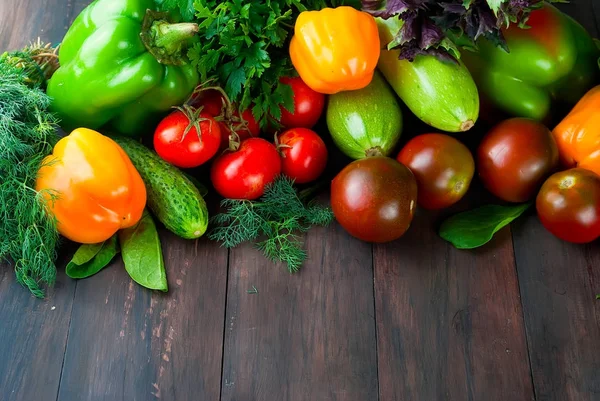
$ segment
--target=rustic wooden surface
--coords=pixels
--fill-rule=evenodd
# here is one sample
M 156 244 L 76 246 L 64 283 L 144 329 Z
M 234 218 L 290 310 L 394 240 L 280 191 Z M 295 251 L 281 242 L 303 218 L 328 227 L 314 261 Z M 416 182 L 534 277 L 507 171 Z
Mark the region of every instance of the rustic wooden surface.
M 58 282 L 45 301 L 36 300 L 15 282 L 13 271 L 6 265 L 0 271 L 0 401 L 174 400 L 225 401 L 313 401 L 478 400 L 600 401 L 600 302 L 594 298 L 600 291 L 600 244 L 577 246 L 560 242 L 544 230 L 533 213 L 499 233 L 492 243 L 476 251 L 457 251 L 436 236 L 435 229 L 442 215 L 419 212 L 408 234 L 392 244 L 373 246 L 351 239 L 338 225 L 311 230 L 305 238 L 310 259 L 300 273 L 292 276 L 281 266 L 266 262 L 250 245 L 229 251 L 205 240 L 183 241 L 161 230 L 170 286 L 169 295 L 152 293 L 132 283 L 119 261 L 89 280 L 72 281 L 60 269 Z M 0 0 L 0 50 L 17 48 L 38 36 L 58 44 L 74 17 L 88 4 L 88 0 Z M 597 36 L 600 23 L 600 5 L 594 0 L 575 0 L 562 7 Z M 476 186 L 458 209 L 483 202 L 485 196 Z M 338 167 L 347 162 L 338 155 L 333 164 Z M 62 258 L 67 259 L 74 249 L 67 247 Z

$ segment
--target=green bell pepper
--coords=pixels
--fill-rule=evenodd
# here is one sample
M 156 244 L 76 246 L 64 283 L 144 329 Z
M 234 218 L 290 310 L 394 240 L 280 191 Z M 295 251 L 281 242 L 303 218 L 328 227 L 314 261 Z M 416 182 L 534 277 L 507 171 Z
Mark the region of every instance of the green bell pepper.
M 550 4 L 544 3 L 542 7 L 532 12 L 526 29 L 513 25 L 503 31 L 508 46 L 509 52 L 485 39 L 478 41 L 478 52 L 464 51 L 462 58 L 474 77 L 484 100 L 511 116 L 530 118 L 545 122 L 552 117 L 553 109 L 563 107 L 570 108 L 590 89 L 598 82 L 600 76 L 598 66 L 600 51 L 594 40 L 580 24 Z
M 197 41 L 198 25 L 191 23 L 179 23 L 168 14 L 156 12 L 154 0 L 96 0 L 83 10 L 69 29 L 59 49 L 60 67 L 49 80 L 47 94 L 54 99 L 51 108 L 61 120 L 61 126 L 68 132 L 79 127 L 94 129 L 107 128 L 124 135 L 140 137 L 145 132 L 152 132 L 156 124 L 173 106 L 180 105 L 187 100 L 199 83 L 199 74 L 186 57 L 187 49 Z

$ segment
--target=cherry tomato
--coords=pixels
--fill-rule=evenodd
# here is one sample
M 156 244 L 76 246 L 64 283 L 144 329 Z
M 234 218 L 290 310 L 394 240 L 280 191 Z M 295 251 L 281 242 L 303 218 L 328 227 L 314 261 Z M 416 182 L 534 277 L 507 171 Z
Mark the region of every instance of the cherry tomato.
M 236 105 L 232 104 L 233 109 L 230 118 L 226 114 L 226 102 L 221 92 L 214 89 L 209 89 L 200 92 L 194 96 L 191 103 L 195 108 L 203 107 L 203 111 L 207 112 L 214 117 L 219 117 L 219 121 L 221 132 L 221 142 L 220 149 L 226 149 L 229 145 L 229 139 L 231 132 L 231 125 L 239 138 L 239 141 L 253 137 L 258 137 L 260 134 L 260 126 L 252 114 L 251 107 L 240 114 L 239 110 L 235 109 Z
M 299 184 L 307 183 L 316 180 L 323 172 L 326 167 L 328 158 L 328 152 L 325 144 L 321 137 L 312 130 L 305 128 L 296 128 L 287 131 L 278 136 L 278 140 L 282 157 L 282 172 L 287 176 L 293 179 Z
M 331 206 L 337 221 L 349 233 L 362 241 L 380 243 L 392 241 L 401 237 L 409 228 L 413 218 L 417 202 L 417 185 L 416 180 L 410 169 L 390 157 L 374 156 L 354 161 L 344 168 L 332 181 L 331 194 Z
M 508 202 L 525 202 L 534 198 L 545 179 L 556 170 L 559 164 L 559 157 L 557 145 L 549 129 L 541 123 L 530 119 L 520 118 L 513 118 L 496 125 L 484 138 L 479 146 L 477 154 L 477 167 L 484 186 L 493 194 L 499 198 Z
M 539 219 L 547 230 L 562 240 L 574 243 L 589 243 L 600 237 L 600 177 L 591 171 L 580 168 L 575 168 L 565 171 L 556 173 L 549 177 L 542 186 L 536 200 L 536 207 Z
M 466 146 L 454 138 L 444 134 L 433 134 L 420 135 L 410 140 L 398 155 L 397 160 L 409 168 L 415 176 L 418 184 L 418 204 L 423 208 L 432 210 L 446 208 L 456 203 L 465 195 L 469 188 L 475 171 L 475 164 L 473 156 Z
M 300 77 L 282 77 L 279 82 L 290 85 L 294 94 L 294 112 L 291 113 L 283 107 L 281 107 L 282 116 L 281 114 L 280 122 L 284 128 L 313 128 L 320 118 L 323 112 L 325 104 L 325 95 L 319 93 L 309 88 Z
M 155 131 L 153 141 L 154 147 L 158 155 L 166 161 L 180 168 L 193 168 L 202 165 L 214 156 L 218 151 L 221 138 L 220 125 L 207 113 L 194 111 L 190 109 L 181 109 L 171 113 L 160 122 Z
M 241 142 L 237 151 L 227 150 L 215 159 L 211 168 L 211 180 L 214 187 L 221 196 L 231 199 L 246 199 L 250 200 L 258 198 L 263 195 L 265 186 L 272 182 L 281 172 L 281 158 L 275 146 L 262 138 L 250 138 Z

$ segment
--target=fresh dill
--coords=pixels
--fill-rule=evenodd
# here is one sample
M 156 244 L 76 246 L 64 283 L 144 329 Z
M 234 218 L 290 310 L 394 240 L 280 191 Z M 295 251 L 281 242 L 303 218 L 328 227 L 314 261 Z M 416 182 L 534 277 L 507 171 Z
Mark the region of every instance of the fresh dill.
M 306 199 L 313 191 L 298 193 L 295 188 L 293 180 L 281 175 L 271 184 L 265 188 L 265 194 L 257 201 L 224 199 L 221 204 L 225 211 L 214 216 L 210 221 L 214 226 L 209 234 L 209 238 L 219 242 L 227 248 L 232 248 L 249 241 L 255 242 L 255 246 L 271 261 L 284 262 L 291 273 L 298 272 L 308 255 L 303 248 L 302 233 L 306 232 L 313 226 L 327 226 L 335 219 L 331 208 L 320 205 L 313 201 L 306 202 Z
M 38 77 L 31 77 L 31 63 L 15 62 L 17 56 L 21 60 L 33 59 L 35 55 L 30 47 L 17 52 L 0 55 L 0 252 L 0 260 L 12 262 L 18 282 L 25 286 L 37 297 L 44 297 L 43 285 L 52 285 L 56 278 L 56 261 L 59 238 L 55 220 L 48 215 L 42 193 L 35 192 L 35 181 L 42 159 L 50 153 L 54 145 L 58 140 L 55 117 L 47 111 L 51 100 L 40 88 L 43 84 Z

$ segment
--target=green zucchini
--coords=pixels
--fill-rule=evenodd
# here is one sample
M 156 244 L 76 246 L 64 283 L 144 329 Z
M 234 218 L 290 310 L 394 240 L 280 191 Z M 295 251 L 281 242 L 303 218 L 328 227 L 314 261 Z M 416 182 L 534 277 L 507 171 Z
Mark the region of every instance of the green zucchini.
M 180 237 L 186 239 L 195 239 L 201 237 L 207 230 L 209 218 L 206 204 L 197 187 L 180 170 L 163 160 L 154 152 L 140 143 L 132 139 L 116 136 L 111 138 L 118 143 L 129 157 L 141 176 L 146 186 L 147 194 L 147 205 L 157 218 L 169 230 Z
M 383 49 L 378 64 L 379 69 L 397 94 L 411 111 L 420 119 L 427 124 L 439 130 L 450 132 L 462 132 L 470 130 L 478 120 L 480 103 L 478 90 L 471 74 L 462 61 L 457 63 L 442 61 L 433 56 L 418 55 L 414 61 L 398 60 L 399 51 Z M 381 43 L 388 44 L 400 30 L 403 24 L 401 19 L 396 17 L 386 20 L 376 17 Z

